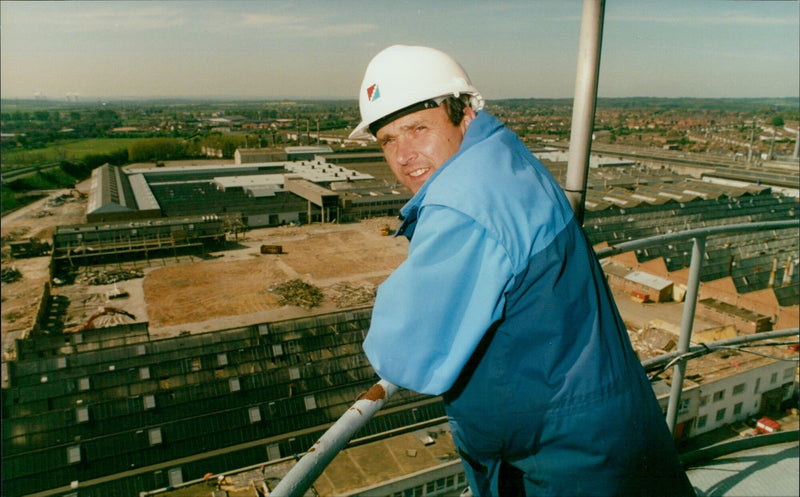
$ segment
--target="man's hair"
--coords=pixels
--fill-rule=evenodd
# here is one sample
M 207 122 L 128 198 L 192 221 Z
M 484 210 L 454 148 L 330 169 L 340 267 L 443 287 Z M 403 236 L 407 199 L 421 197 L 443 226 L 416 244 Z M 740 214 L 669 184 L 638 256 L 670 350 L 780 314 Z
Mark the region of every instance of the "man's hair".
M 452 96 L 446 97 L 440 104 L 445 110 L 451 123 L 456 126 L 459 126 L 464 116 L 464 110 L 469 104 L 470 95 L 464 94 L 458 97 Z

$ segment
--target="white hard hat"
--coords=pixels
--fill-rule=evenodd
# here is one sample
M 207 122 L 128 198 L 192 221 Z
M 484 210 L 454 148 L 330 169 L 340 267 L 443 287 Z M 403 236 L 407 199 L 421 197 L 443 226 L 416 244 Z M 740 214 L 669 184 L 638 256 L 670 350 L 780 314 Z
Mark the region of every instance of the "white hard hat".
M 386 123 L 408 113 L 437 105 L 443 97 L 470 94 L 470 105 L 476 112 L 484 107 L 484 99 L 480 92 L 472 85 L 468 75 L 457 61 L 450 56 L 436 49 L 419 46 L 393 45 L 376 54 L 367 67 L 359 95 L 359 105 L 362 121 L 350 135 L 351 139 L 375 138 L 369 126 L 387 117 L 392 117 Z M 409 112 L 398 112 L 409 109 Z

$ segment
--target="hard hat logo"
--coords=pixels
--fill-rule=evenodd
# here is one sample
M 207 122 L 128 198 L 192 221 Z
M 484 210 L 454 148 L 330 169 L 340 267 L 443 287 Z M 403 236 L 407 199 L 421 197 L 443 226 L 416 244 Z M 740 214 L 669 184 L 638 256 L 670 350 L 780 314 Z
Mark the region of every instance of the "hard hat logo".
M 456 60 L 449 55 L 433 48 L 418 46 L 395 45 L 387 48 L 377 54 L 371 61 L 366 69 L 359 94 L 359 105 L 362 121 L 350 135 L 350 139 L 374 139 L 374 131 L 377 131 L 376 123 L 388 124 L 387 118 L 398 118 L 397 112 L 424 102 L 435 101 L 437 106 L 445 96 L 471 95 L 470 104 L 475 112 L 483 108 L 484 102 L 482 95 L 472 84 L 468 75 Z
M 367 96 L 369 101 L 372 102 L 380 98 L 380 92 L 377 84 L 374 84 L 367 88 Z

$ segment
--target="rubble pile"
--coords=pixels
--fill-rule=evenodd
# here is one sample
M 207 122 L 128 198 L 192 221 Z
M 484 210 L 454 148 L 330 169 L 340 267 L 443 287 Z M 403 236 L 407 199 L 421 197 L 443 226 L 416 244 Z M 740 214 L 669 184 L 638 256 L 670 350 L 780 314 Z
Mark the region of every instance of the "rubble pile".
M 26 236 L 29 230 L 28 228 L 18 229 L 13 231 L 2 237 L 2 244 L 4 245 L 21 239 Z
M 344 283 L 340 283 L 330 288 L 329 291 L 330 298 L 335 304 L 337 308 L 342 308 L 353 307 L 374 302 L 376 291 L 375 287 L 371 286 L 352 287 Z
M 295 279 L 270 287 L 269 291 L 280 296 L 279 305 L 291 305 L 300 307 L 306 309 L 310 309 L 314 307 L 319 306 L 323 299 L 323 292 L 318 288 L 304 282 L 300 279 Z
M 119 269 L 121 270 L 103 271 L 97 271 L 86 274 L 79 280 L 82 282 L 89 285 L 103 285 L 131 279 L 140 278 L 144 276 L 143 272 L 137 270 L 133 270 Z
M 3 283 L 11 283 L 19 280 L 22 276 L 20 272 L 13 266 L 8 267 L 3 267 L 1 277 Z
M 65 202 L 65 197 L 66 196 L 62 195 L 60 196 L 52 197 L 47 200 L 47 206 L 52 207 L 57 207 L 63 205 Z

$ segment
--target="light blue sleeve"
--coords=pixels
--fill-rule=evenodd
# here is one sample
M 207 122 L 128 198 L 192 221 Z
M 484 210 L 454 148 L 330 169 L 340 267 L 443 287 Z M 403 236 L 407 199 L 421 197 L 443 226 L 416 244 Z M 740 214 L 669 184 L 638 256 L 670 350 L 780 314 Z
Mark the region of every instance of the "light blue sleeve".
M 408 257 L 379 288 L 374 307 L 370 329 L 363 346 L 368 359 L 380 377 L 390 382 L 413 391 L 434 395 L 442 394 L 450 388 L 491 324 L 502 317 L 506 291 L 513 282 L 512 265 L 504 249 L 483 227 L 467 216 L 449 208 L 429 205 L 423 208 L 410 245 Z

